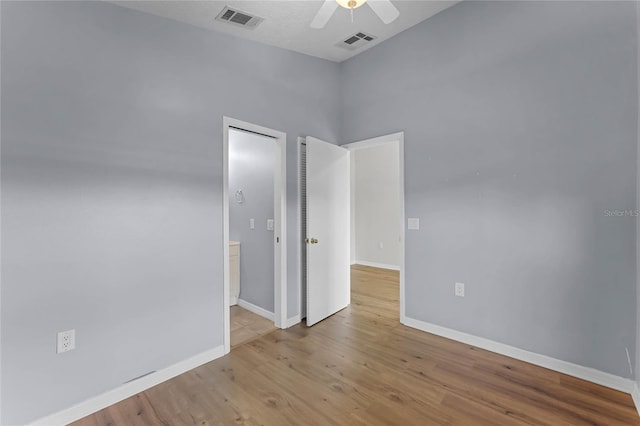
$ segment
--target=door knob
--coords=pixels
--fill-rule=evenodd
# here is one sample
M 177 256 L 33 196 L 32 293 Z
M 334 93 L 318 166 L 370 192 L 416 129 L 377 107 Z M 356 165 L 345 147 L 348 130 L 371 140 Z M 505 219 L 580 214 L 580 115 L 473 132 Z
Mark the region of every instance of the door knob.
M 319 241 L 315 238 L 306 238 L 305 241 L 307 244 L 317 244 L 318 242 Z

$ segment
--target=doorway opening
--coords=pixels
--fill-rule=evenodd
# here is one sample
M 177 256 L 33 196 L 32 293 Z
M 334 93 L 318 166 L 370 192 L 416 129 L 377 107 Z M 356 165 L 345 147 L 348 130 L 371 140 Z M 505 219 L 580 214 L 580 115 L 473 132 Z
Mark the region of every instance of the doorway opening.
M 393 134 L 344 145 L 351 152 L 351 246 L 352 302 L 358 305 L 360 309 L 402 321 L 404 316 L 404 155 L 404 133 Z
M 401 132 L 340 146 L 336 146 L 309 137 L 298 140 L 300 168 L 299 182 L 301 251 L 300 256 L 300 307 L 301 319 L 307 318 L 306 324 L 313 325 L 317 320 L 309 320 L 309 308 L 317 307 L 326 308 L 319 321 L 337 312 L 352 303 L 362 305 L 360 290 L 369 290 L 360 284 L 374 280 L 379 284 L 380 294 L 385 294 L 379 304 L 392 314 L 394 321 L 404 322 L 404 134 Z M 320 233 L 314 218 L 320 216 L 322 226 L 328 221 L 344 223 L 344 219 L 336 220 L 345 216 L 347 225 L 332 233 L 333 238 L 326 242 L 315 237 Z M 330 155 L 313 155 L 309 148 L 310 140 L 317 149 L 323 146 L 335 153 Z M 340 201 L 330 210 L 318 208 L 318 203 L 311 202 L 314 197 L 325 205 L 337 197 Z M 346 271 L 346 279 L 343 272 L 326 280 L 325 270 L 337 267 L 339 271 Z M 307 184 L 319 180 L 316 174 L 322 177 L 319 191 Z M 328 188 L 326 183 L 341 175 L 338 184 Z M 318 259 L 322 249 L 331 256 Z M 329 303 L 322 298 L 322 293 L 330 294 Z M 364 161 L 359 174 L 358 167 L 360 158 Z M 346 157 L 346 168 L 336 166 L 339 162 L 343 166 Z M 322 166 L 313 168 L 308 166 L 315 163 Z M 316 261 L 315 270 L 312 266 L 314 255 Z M 372 305 L 376 304 L 375 300 L 368 298 Z M 360 180 L 367 185 L 357 185 Z M 335 238 L 339 234 L 345 238 Z M 338 302 L 332 301 L 338 296 Z M 345 251 L 343 240 L 347 246 Z
M 224 273 L 223 310 L 225 354 L 229 352 L 232 346 L 270 332 L 275 327 L 284 328 L 286 314 L 286 197 L 286 134 L 278 131 L 231 118 L 223 117 L 223 269 Z

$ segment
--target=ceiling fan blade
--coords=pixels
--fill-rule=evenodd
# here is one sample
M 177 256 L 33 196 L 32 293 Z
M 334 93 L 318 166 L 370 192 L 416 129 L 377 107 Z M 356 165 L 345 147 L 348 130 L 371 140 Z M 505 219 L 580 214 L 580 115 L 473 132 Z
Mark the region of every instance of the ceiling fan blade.
M 332 16 L 338 6 L 337 2 L 334 0 L 325 0 L 325 1 L 315 16 L 310 24 L 311 28 L 320 29 L 324 27 Z
M 392 3 L 390 0 L 370 0 L 365 4 L 369 4 L 371 8 L 386 25 L 392 22 L 397 19 L 400 14 L 396 7 Z

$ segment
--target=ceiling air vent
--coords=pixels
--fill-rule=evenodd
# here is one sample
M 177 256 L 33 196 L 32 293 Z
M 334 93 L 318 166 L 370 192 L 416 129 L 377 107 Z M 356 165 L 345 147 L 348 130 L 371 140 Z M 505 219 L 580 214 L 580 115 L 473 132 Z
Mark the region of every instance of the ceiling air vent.
M 232 9 L 227 6 L 225 6 L 215 19 L 218 21 L 229 23 L 238 26 L 249 29 L 255 29 L 264 19 L 247 13 Z
M 349 50 L 355 50 L 360 48 L 372 41 L 377 37 L 366 34 L 362 32 L 358 32 L 350 36 L 335 45 Z

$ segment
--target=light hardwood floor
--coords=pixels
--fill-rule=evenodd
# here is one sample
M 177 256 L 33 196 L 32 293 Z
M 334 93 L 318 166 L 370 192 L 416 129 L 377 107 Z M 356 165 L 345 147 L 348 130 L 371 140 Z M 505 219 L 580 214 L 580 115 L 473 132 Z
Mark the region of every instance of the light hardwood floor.
M 230 341 L 231 349 L 248 342 L 277 329 L 272 321 L 245 309 L 237 305 L 230 307 Z
M 300 325 L 284 330 L 278 330 L 237 347 L 229 355 L 204 365 L 77 422 L 77 426 L 98 425 L 393 425 L 640 425 L 640 421 L 629 395 L 532 365 L 400 325 L 398 319 L 398 272 L 357 266 L 352 269 L 352 303 L 350 307 L 310 328 Z

